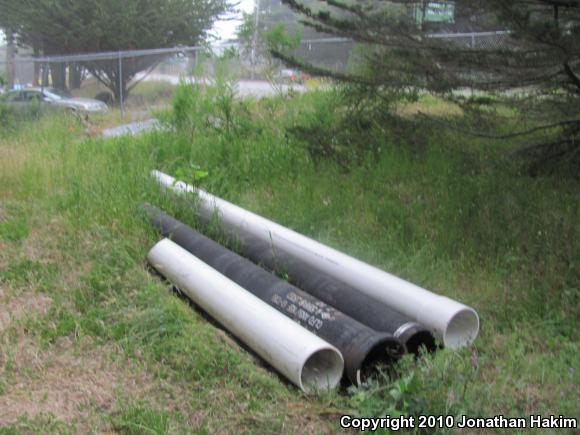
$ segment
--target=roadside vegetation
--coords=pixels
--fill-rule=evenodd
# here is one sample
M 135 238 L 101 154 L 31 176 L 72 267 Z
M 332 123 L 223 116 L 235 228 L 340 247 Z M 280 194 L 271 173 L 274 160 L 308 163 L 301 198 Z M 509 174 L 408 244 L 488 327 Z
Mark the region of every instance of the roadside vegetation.
M 439 118 L 460 127 L 478 122 L 458 107 L 422 96 L 397 108 L 404 116 L 345 130 L 340 93 L 326 90 L 259 100 L 234 100 L 234 89 L 225 81 L 214 88 L 180 85 L 173 96 L 173 109 L 159 115 L 169 129 L 135 138 L 104 139 L 88 138 L 76 118 L 45 117 L 12 129 L 0 128 L 0 380 L 0 433 L 106 431 L 129 433 L 202 432 L 264 432 L 319 433 L 337 430 L 340 414 L 376 416 L 407 414 L 490 416 L 562 415 L 578 418 L 580 354 L 578 334 L 580 275 L 580 182 L 566 166 L 531 178 L 522 163 L 510 155 L 520 139 L 493 141 L 468 136 L 431 122 Z M 318 397 L 306 397 L 276 375 L 186 301 L 177 297 L 169 285 L 149 270 L 144 257 L 158 237 L 137 210 L 137 204 L 146 200 L 198 228 L 191 206 L 161 192 L 148 175 L 151 169 L 159 169 L 420 285 L 473 306 L 481 316 L 481 333 L 474 346 L 456 353 L 445 350 L 418 360 L 402 360 L 398 378 L 380 378 L 361 387 Z M 518 129 L 516 120 L 495 127 L 505 133 Z M 506 110 L 499 100 L 493 110 Z

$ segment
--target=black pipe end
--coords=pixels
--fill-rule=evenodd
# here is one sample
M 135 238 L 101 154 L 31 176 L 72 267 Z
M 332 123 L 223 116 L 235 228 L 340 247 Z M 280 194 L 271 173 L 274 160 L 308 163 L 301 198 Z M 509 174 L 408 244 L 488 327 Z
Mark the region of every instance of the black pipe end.
M 365 380 L 378 374 L 383 371 L 389 373 L 394 365 L 405 353 L 405 347 L 398 339 L 389 334 L 382 334 L 366 346 L 367 352 L 361 355 L 359 362 L 355 367 L 347 368 L 347 376 L 353 384 L 360 386 Z
M 407 352 L 419 357 L 422 352 L 432 353 L 437 350 L 437 346 L 434 335 L 422 325 L 414 322 L 410 322 L 401 326 L 394 334 L 404 345 Z

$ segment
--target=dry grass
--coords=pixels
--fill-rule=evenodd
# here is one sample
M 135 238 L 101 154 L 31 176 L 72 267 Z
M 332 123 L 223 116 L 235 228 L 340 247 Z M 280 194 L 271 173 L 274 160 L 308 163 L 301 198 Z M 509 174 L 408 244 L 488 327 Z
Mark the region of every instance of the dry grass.
M 92 413 L 108 414 L 115 411 L 118 401 L 145 394 L 152 384 L 145 373 L 133 366 L 117 364 L 109 358 L 112 350 L 105 347 L 90 346 L 85 349 L 77 350 L 70 340 L 63 340 L 46 350 L 39 350 L 38 345 L 23 335 L 18 340 L 15 347 L 19 350 L 12 356 L 14 367 L 13 380 L 0 399 L 0 426 L 14 423 L 23 416 L 33 419 L 43 414 L 51 414 L 61 422 L 83 424 Z
M 420 113 L 436 117 L 446 117 L 461 116 L 463 113 L 462 109 L 458 106 L 454 104 L 429 95 L 424 95 L 420 97 L 419 101 L 412 103 L 401 104 L 396 113 L 401 116 L 409 118 Z
M 26 317 L 42 316 L 46 314 L 52 302 L 50 297 L 43 295 L 23 295 L 12 298 L 8 298 L 4 296 L 4 291 L 0 288 L 0 332 L 6 329 L 14 322 L 22 319 Z

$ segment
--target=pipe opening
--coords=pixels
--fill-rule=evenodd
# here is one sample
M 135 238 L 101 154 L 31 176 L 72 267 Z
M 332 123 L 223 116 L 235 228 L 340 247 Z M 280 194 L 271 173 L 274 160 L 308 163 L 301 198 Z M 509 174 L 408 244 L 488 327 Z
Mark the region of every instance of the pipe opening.
M 379 342 L 367 355 L 356 373 L 356 377 L 357 385 L 360 386 L 364 381 L 370 377 L 376 376 L 382 372 L 390 373 L 394 364 L 404 355 L 404 347 L 398 342 L 390 340 Z
M 470 309 L 464 309 L 456 313 L 448 323 L 443 339 L 445 346 L 454 349 L 471 344 L 478 334 L 479 330 L 479 319 L 477 313 Z
M 408 352 L 416 356 L 426 353 L 431 353 L 436 351 L 437 347 L 434 336 L 428 331 L 423 330 L 416 333 L 409 337 L 405 344 Z
M 339 352 L 332 349 L 322 349 L 312 354 L 305 363 L 302 368 L 300 376 L 302 387 L 305 392 L 320 391 L 325 391 L 335 388 L 341 380 L 343 374 L 344 364 L 342 357 Z
M 407 352 L 419 357 L 423 346 L 427 352 L 434 352 L 437 348 L 434 335 L 422 325 L 415 322 L 408 322 L 398 328 L 394 335 L 397 338 L 404 344 Z

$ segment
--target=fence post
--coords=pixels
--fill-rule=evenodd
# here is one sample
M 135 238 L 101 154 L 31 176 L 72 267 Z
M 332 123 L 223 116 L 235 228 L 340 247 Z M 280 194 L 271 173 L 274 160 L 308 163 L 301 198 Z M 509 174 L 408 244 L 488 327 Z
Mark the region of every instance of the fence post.
M 45 62 L 43 66 L 43 76 L 42 81 L 43 79 L 42 87 L 46 87 L 50 86 L 50 70 L 49 63 L 47 62 Z
M 260 0 L 256 0 L 255 5 L 254 25 L 252 41 L 251 58 L 251 79 L 254 80 L 255 76 L 256 63 L 257 59 L 257 48 L 259 28 L 260 14 Z
M 6 34 L 7 47 L 6 48 L 6 71 L 7 89 L 12 90 L 16 81 L 16 62 L 15 58 L 16 52 L 16 45 L 14 40 L 15 36 L 12 29 L 7 29 Z
M 121 51 L 119 51 L 118 54 L 118 59 L 119 81 L 119 92 L 121 120 L 123 123 L 124 119 L 124 109 L 123 76 L 122 55 Z

